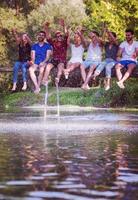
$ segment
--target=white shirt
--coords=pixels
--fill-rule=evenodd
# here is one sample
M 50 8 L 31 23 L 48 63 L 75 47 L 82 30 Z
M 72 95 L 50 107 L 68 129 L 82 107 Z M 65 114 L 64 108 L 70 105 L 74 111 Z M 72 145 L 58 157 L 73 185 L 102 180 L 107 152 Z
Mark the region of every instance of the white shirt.
M 138 47 L 138 42 L 137 41 L 133 41 L 133 42 L 134 43 L 130 44 L 126 41 L 122 42 L 120 45 L 121 50 L 122 48 L 122 56 L 121 60 L 131 60 L 136 61 L 136 58 L 133 57 L 133 55 Z
M 98 46 L 100 45 L 98 44 L 95 46 L 94 47 L 92 43 L 91 42 L 88 48 L 86 59 L 87 60 L 98 61 L 99 63 L 102 59 L 102 47 Z
M 76 47 L 74 44 L 71 44 L 71 55 L 72 55 L 70 60 L 68 61 L 72 63 L 78 63 L 76 62 L 82 63 L 83 61 L 83 57 L 84 49 L 82 45 Z

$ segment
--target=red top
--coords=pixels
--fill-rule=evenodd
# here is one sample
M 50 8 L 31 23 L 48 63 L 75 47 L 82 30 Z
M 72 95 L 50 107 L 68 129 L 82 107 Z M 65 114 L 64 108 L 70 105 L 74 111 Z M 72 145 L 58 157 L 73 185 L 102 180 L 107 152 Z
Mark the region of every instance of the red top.
M 47 41 L 52 45 L 53 49 L 53 59 L 56 60 L 61 61 L 59 62 L 64 62 L 66 61 L 67 51 L 67 45 L 68 47 L 67 42 L 67 38 L 69 37 L 65 36 L 64 37 L 62 41 L 58 41 L 55 39 L 48 39 Z

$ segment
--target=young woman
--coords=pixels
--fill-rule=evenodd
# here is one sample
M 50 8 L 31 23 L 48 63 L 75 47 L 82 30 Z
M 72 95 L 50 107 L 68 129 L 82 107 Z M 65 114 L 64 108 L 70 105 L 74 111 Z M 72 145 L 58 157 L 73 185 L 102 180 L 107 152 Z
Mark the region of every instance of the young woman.
M 75 68 L 80 67 L 80 66 L 83 61 L 83 57 L 84 49 L 86 46 L 83 36 L 81 31 L 76 31 L 78 32 L 75 32 L 74 36 L 74 40 L 71 44 L 70 42 L 71 53 L 71 57 L 67 65 L 67 68 L 64 70 L 65 78 L 68 78 L 69 73 L 75 69 Z
M 22 89 L 23 91 L 27 89 L 27 68 L 29 65 L 30 58 L 31 52 L 31 41 L 27 34 L 25 33 L 20 36 L 17 33 L 15 29 L 13 29 L 13 34 L 15 38 L 16 42 L 18 46 L 18 60 L 15 62 L 13 70 L 13 84 L 12 91 L 16 91 L 17 86 L 18 72 L 20 68 L 22 71 L 23 81 L 23 85 Z

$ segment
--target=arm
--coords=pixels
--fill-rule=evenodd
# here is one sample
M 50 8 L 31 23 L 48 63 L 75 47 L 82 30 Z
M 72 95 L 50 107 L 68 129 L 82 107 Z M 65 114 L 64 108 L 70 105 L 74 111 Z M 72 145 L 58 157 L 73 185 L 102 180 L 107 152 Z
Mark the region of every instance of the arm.
M 47 62 L 51 57 L 53 53 L 52 50 L 48 50 L 47 53 L 47 54 L 46 58 L 44 62 Z
M 122 48 L 119 47 L 119 49 L 117 53 L 117 56 L 116 60 L 119 61 L 120 60 L 122 55 L 122 50 L 123 52 Z
M 67 38 L 67 45 L 69 48 L 71 41 L 70 33 L 69 31 Z
M 40 64 L 44 64 L 51 58 L 52 54 L 52 50 L 48 49 L 50 50 L 47 50 L 46 56 L 45 60 Z
M 29 44 L 31 45 L 32 44 L 32 40 L 30 38 L 27 33 L 25 35 L 27 39 Z
M 17 44 L 19 44 L 21 40 L 21 39 L 17 33 L 16 29 L 12 29 L 12 32 L 15 38 Z
M 59 22 L 59 24 L 62 28 L 63 29 L 63 33 L 67 36 L 69 35 L 69 31 L 66 25 L 65 24 L 64 19 L 59 19 L 58 24 Z
M 107 29 L 106 31 L 108 35 L 112 38 L 114 44 L 117 45 L 118 45 L 118 43 L 117 38 L 113 36 L 112 32 Z
M 104 41 L 101 39 L 103 38 L 101 38 L 96 35 L 96 38 L 100 46 L 103 47 L 104 45 Z
M 33 65 L 35 61 L 35 51 L 33 50 L 31 50 L 31 56 L 30 65 Z
M 78 30 L 77 32 L 81 39 L 82 44 L 84 48 L 87 48 L 87 42 L 86 42 L 84 37 L 83 32 Z
M 104 43 L 102 39 L 94 33 L 93 32 L 89 34 L 91 34 L 91 37 L 95 37 L 97 41 L 99 44 L 99 46 L 103 47 Z
M 46 39 L 51 39 L 50 28 L 49 27 L 50 23 L 48 22 L 47 21 L 44 25 L 44 30 L 46 34 Z
M 132 58 L 135 59 L 138 57 L 138 48 L 135 48 L 135 52 L 132 54 Z

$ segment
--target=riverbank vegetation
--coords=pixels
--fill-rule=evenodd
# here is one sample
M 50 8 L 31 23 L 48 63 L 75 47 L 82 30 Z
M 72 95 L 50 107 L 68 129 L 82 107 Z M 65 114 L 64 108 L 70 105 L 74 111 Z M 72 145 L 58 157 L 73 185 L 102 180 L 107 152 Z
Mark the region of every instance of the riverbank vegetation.
M 112 107 L 121 107 L 138 108 L 138 89 L 137 80 L 133 78 L 129 79 L 124 90 L 120 89 L 116 84 L 115 78 L 112 82 L 112 87 L 109 91 L 105 91 L 103 87 L 97 86 L 99 87 L 92 87 L 89 91 L 85 92 L 80 88 L 59 88 L 59 93 L 60 105 L 75 105 L 84 106 L 103 107 L 107 108 Z M 1 101 L 5 103 L 2 104 L 6 107 L 19 106 L 41 105 L 39 104 L 44 105 L 45 90 L 44 86 L 40 94 L 36 95 L 33 93 L 29 91 L 24 92 L 20 92 L 4 95 Z M 56 88 L 50 86 L 49 90 L 48 105 L 56 105 Z
M 124 40 L 124 30 L 129 27 L 135 29 L 135 35 L 138 36 L 138 7 L 137 0 L 98 0 L 100 1 L 94 0 L 44 0 L 11 0 L 9 1 L 1 0 L 0 4 L 0 67 L 5 67 L 9 66 L 12 67 L 14 62 L 17 58 L 16 46 L 12 32 L 13 28 L 17 29 L 17 33 L 28 32 L 34 43 L 36 34 L 43 26 L 46 21 L 50 22 L 50 25 L 53 30 L 60 29 L 56 22 L 60 18 L 64 18 L 67 25 L 73 31 L 78 26 L 82 26 L 86 29 L 86 33 L 95 28 L 101 35 L 105 24 L 111 30 L 116 32 L 120 41 Z M 137 100 L 138 88 L 136 79 L 129 79 L 126 84 L 126 89 L 122 90 L 116 86 L 115 80 L 113 80 L 112 88 L 107 92 L 102 88 L 93 88 L 89 91 L 85 92 L 80 89 L 60 89 L 60 104 L 68 104 L 84 106 L 98 106 L 103 107 L 130 106 L 138 106 Z M 5 74 L 0 73 L 0 93 L 2 97 L 0 99 L 1 103 L 4 102 L 4 105 L 13 106 L 20 106 L 44 103 L 44 90 L 37 96 L 28 91 L 11 94 L 8 93 L 10 92 L 12 79 L 11 74 L 3 73 Z M 53 106 L 56 102 L 56 90 L 50 88 L 49 104 Z

